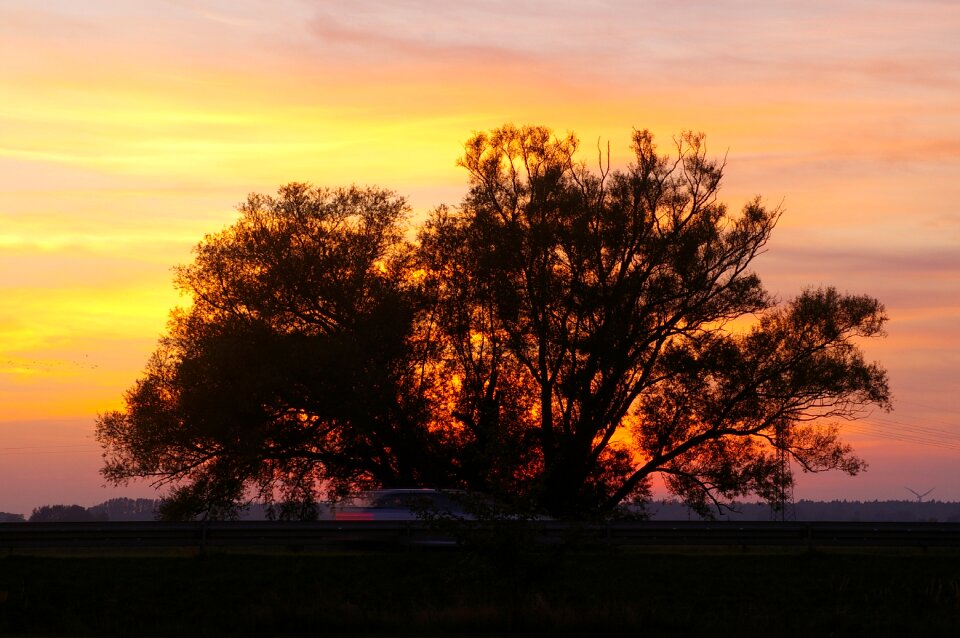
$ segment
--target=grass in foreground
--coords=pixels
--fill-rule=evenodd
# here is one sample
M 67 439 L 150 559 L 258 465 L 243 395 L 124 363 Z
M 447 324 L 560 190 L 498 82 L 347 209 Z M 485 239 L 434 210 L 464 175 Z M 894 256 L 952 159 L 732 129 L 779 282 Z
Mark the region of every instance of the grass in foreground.
M 410 636 L 414 635 L 727 636 L 954 636 L 960 626 L 960 556 L 953 554 L 693 554 L 627 553 L 519 554 L 512 559 L 459 551 L 405 551 L 376 553 L 298 555 L 212 554 L 193 556 L 8 556 L 0 559 L 0 634 L 55 636 Z

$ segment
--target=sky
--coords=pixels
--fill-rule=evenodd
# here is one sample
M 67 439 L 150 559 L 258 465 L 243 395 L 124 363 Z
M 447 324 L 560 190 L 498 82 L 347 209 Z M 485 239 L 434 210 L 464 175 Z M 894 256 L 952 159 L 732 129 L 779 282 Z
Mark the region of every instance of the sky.
M 827 285 L 880 298 L 890 317 L 887 338 L 862 344 L 868 356 L 889 370 L 895 408 L 842 426 L 870 468 L 856 478 L 833 474 L 798 477 L 795 498 L 861 500 L 913 498 L 906 487 L 942 500 L 960 500 L 960 37 L 960 4 L 951 0 L 609 0 L 605 1 L 277 0 L 0 0 L 0 511 L 29 514 L 34 506 L 59 503 L 92 505 L 117 496 L 157 496 L 146 483 L 107 488 L 99 475 L 100 451 L 93 436 L 96 414 L 122 407 L 123 392 L 138 378 L 174 306 L 188 303 L 172 287 L 172 266 L 189 262 L 196 243 L 237 219 L 236 206 L 251 192 L 273 193 L 280 184 L 304 180 L 321 186 L 378 185 L 407 196 L 416 218 L 440 203 L 456 204 L 467 190 L 467 174 L 455 164 L 469 135 L 511 122 L 577 132 L 588 162 L 609 142 L 614 166 L 626 166 L 632 129 L 651 129 L 665 151 L 682 130 L 706 132 L 710 153 L 728 157 L 722 198 L 735 211 L 756 194 L 785 211 L 765 254 L 754 265 L 776 296 L 787 300 L 807 286 Z

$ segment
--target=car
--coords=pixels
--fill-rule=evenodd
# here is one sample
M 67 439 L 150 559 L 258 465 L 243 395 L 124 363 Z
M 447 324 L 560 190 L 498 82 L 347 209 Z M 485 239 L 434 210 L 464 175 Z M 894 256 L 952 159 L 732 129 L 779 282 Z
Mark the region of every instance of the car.
M 476 518 L 469 508 L 472 499 L 467 493 L 459 490 L 443 490 L 423 488 L 411 488 L 407 489 L 388 489 L 367 491 L 346 499 L 343 503 L 333 507 L 333 519 L 339 521 L 408 521 L 438 519 L 469 520 Z

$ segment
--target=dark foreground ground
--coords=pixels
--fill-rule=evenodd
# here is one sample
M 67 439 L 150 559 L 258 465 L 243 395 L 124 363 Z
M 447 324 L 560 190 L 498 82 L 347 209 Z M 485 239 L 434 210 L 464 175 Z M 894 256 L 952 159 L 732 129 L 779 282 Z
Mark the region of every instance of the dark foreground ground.
M 563 552 L 558 550 L 508 553 L 411 549 L 395 551 L 324 554 L 170 553 L 148 556 L 94 554 L 0 555 L 0 635 L 61 636 L 507 636 L 960 636 L 960 553 L 956 551 L 849 550 L 816 553 L 761 551 L 634 550 Z

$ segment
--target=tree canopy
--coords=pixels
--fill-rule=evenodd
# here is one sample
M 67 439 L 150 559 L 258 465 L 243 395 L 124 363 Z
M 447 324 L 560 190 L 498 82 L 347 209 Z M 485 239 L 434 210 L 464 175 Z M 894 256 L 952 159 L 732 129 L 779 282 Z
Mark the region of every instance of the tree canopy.
M 104 448 L 104 475 L 113 483 L 144 476 L 172 488 L 163 513 L 168 517 L 226 516 L 251 497 L 277 504 L 283 516 L 306 517 L 320 492 L 339 493 L 365 486 L 454 487 L 482 492 L 563 517 L 603 516 L 649 496 L 651 478 L 658 473 L 675 493 L 697 508 L 752 493 L 771 500 L 792 477 L 780 461 L 786 454 L 804 471 L 841 470 L 855 475 L 865 465 L 839 437 L 839 421 L 860 416 L 871 405 L 890 408 L 884 368 L 865 360 L 858 340 L 882 334 L 886 314 L 879 301 L 826 288 L 805 290 L 796 298 L 780 304 L 768 294 L 750 264 L 763 250 L 782 211 L 755 199 L 733 214 L 718 197 L 725 164 L 708 156 L 704 136 L 685 132 L 662 154 L 647 130 L 633 134 L 634 161 L 623 170 L 591 170 L 577 158 L 576 136 L 557 137 L 548 128 L 507 126 L 471 137 L 459 162 L 469 175 L 469 191 L 457 208 L 441 206 L 411 230 L 404 198 L 379 188 L 324 189 L 290 183 L 274 197 L 250 195 L 234 225 L 200 242 L 193 263 L 176 269 L 176 283 L 193 304 L 172 312 L 169 327 L 140 380 L 127 392 L 125 410 L 100 415 L 96 433 Z

